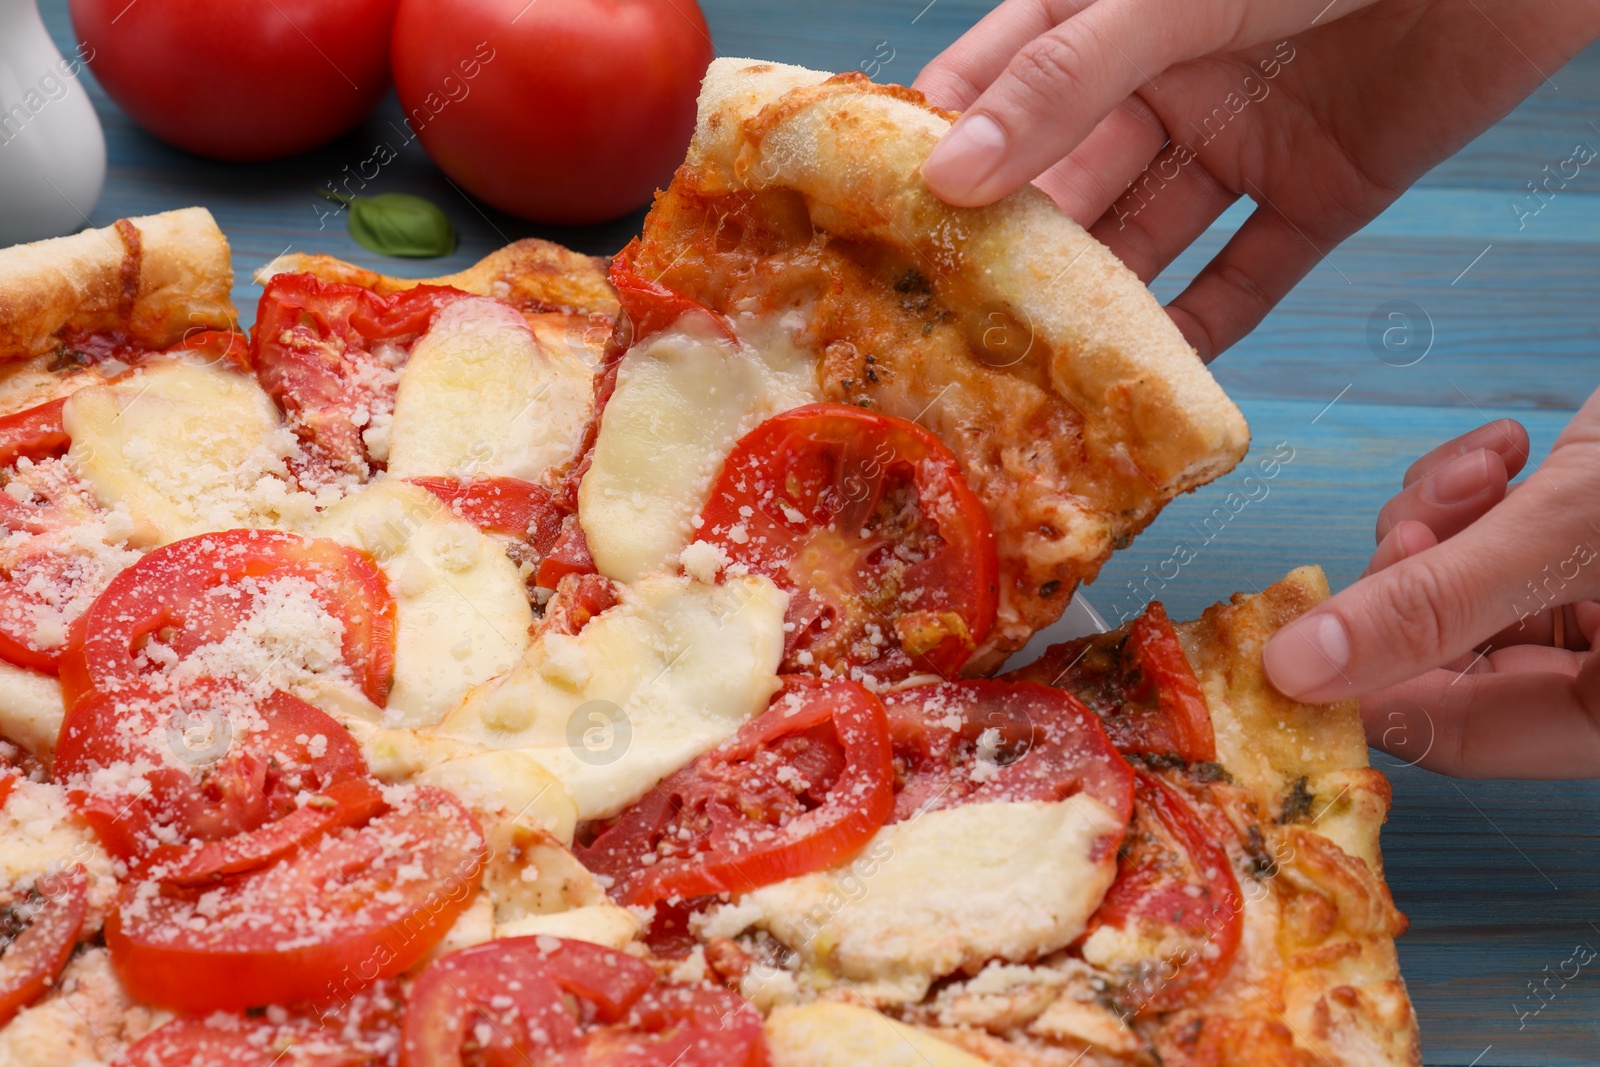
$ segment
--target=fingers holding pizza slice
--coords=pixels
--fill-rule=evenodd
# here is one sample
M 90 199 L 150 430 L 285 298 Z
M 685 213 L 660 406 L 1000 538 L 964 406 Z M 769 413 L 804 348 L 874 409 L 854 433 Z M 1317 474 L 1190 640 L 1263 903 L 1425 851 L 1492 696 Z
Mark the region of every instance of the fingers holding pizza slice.
M 741 344 L 741 357 L 712 361 L 692 316 L 672 340 L 662 321 L 672 305 L 658 298 L 618 369 L 616 431 L 602 421 L 591 478 L 580 504 L 599 512 L 605 497 L 639 492 L 611 458 L 610 435 L 639 436 L 630 393 L 648 391 L 657 406 L 678 405 L 691 438 L 673 441 L 674 427 L 662 425 L 654 447 L 721 450 L 760 421 L 804 402 L 835 401 L 919 424 L 944 444 L 986 509 L 1000 559 L 997 617 L 966 663 L 968 673 L 990 670 L 1060 613 L 1075 588 L 1146 525 L 1168 500 L 1229 470 L 1249 443 L 1244 422 L 1146 288 L 1113 255 L 1031 188 L 982 210 L 951 208 L 926 189 L 917 169 L 951 119 L 906 90 L 772 64 L 719 59 L 708 73 L 689 157 L 651 209 L 641 239 L 623 253 L 630 274 L 702 309 Z M 653 565 L 694 539 L 670 506 L 646 558 L 627 555 L 626 566 Z M 685 475 L 656 489 L 660 496 L 704 498 L 706 476 Z M 720 374 L 693 369 L 702 362 L 727 364 Z M 596 557 L 604 571 L 614 550 L 606 544 Z M 666 381 L 651 391 L 634 381 Z

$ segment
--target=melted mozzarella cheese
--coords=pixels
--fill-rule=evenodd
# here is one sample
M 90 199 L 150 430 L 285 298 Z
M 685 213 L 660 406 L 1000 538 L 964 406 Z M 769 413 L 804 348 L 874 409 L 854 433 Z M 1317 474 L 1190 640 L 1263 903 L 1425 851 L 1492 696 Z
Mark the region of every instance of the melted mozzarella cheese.
M 64 715 L 62 688 L 57 678 L 0 661 L 0 736 L 19 745 L 38 758 L 48 761 L 53 753 Z
M 1169 928 L 1164 936 L 1153 936 L 1131 923 L 1127 929 L 1106 925 L 1099 927 L 1083 941 L 1082 952 L 1085 961 L 1100 969 L 1108 971 L 1129 971 L 1147 964 L 1152 960 L 1170 959 L 1183 952 L 1188 944 L 1180 931 Z
M 451 953 L 493 940 L 496 936 L 493 904 L 487 893 L 480 890 L 442 938 L 425 956 L 423 966 Z
M 731 936 L 742 928 L 759 926 L 796 951 L 810 968 L 895 989 L 908 1000 L 920 1000 L 933 980 L 961 969 L 975 970 L 990 959 L 1026 960 L 1063 947 L 1080 935 L 1115 876 L 1115 854 L 1093 857 L 1098 840 L 1117 826 L 1107 807 L 1080 793 L 1061 802 L 1002 802 L 969 804 L 933 812 L 882 828 L 850 865 L 782 881 L 754 891 L 706 919 L 705 936 Z
M 869 1008 L 837 1002 L 820 1002 L 806 1005 L 779 1007 L 766 1022 L 766 1035 L 774 1067 L 856 1067 L 860 1064 L 871 1064 L 875 1067 L 986 1067 L 986 1062 L 920 1029 L 895 1021 Z
M 536 935 L 552 936 L 590 942 L 621 950 L 637 936 L 640 929 L 639 921 L 627 910 L 608 903 L 600 903 L 576 907 L 556 913 L 525 915 L 495 925 L 494 933 L 497 938 Z
M 463 299 L 441 310 L 428 332 L 416 343 L 399 378 L 391 426 L 388 469 L 392 477 L 448 476 L 509 476 L 533 482 L 574 456 L 593 410 L 593 371 L 568 347 L 553 348 L 539 343 L 519 312 L 494 299 Z
M 620 604 L 592 618 L 576 636 L 543 633 L 509 674 L 477 689 L 437 729 L 442 735 L 491 748 L 519 748 L 548 768 L 572 792 L 580 821 L 612 815 L 647 792 L 656 782 L 731 735 L 746 720 L 764 708 L 779 685 L 776 673 L 782 650 L 786 595 L 765 577 L 743 576 L 712 586 L 676 576 L 654 576 L 625 588 Z
M 390 477 L 376 483 L 328 508 L 311 532 L 369 552 L 383 568 L 398 609 L 394 680 L 386 706 L 386 724 L 411 727 L 434 723 L 459 702 L 472 687 L 509 669 L 525 649 L 533 619 L 519 572 L 498 544 L 458 517 L 429 492 Z
M 131 544 L 150 548 L 205 532 L 238 528 L 292 525 L 313 515 L 314 498 L 293 488 L 285 462 L 297 446 L 295 436 L 284 426 L 277 408 L 253 378 L 220 366 L 173 361 L 144 366 L 120 381 L 78 389 L 64 405 L 63 423 L 72 441 L 68 457 L 98 498 L 109 508 L 124 505 L 132 521 Z
M 737 347 L 713 334 L 702 318 L 689 316 L 627 353 L 619 364 L 615 391 L 605 406 L 591 464 L 579 490 L 579 517 L 598 570 L 609 577 L 625 582 L 675 566 L 723 462 L 734 443 L 768 417 L 821 399 L 811 356 L 795 348 L 782 333 L 775 333 L 758 347 Z
M 416 781 L 448 790 L 462 800 L 478 816 L 486 831 L 491 823 L 508 822 L 518 827 L 545 833 L 566 845 L 572 843 L 577 817 L 576 806 L 564 786 L 537 762 L 524 753 L 514 750 L 498 750 L 457 757 L 427 768 L 415 777 Z

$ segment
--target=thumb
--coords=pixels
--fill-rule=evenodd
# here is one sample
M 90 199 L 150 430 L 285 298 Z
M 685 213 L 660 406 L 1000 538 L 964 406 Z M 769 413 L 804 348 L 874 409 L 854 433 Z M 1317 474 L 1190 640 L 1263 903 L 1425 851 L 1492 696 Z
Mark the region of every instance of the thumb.
M 1274 686 L 1290 697 L 1309 703 L 1324 703 L 1360 696 L 1406 680 L 1465 654 L 1496 633 L 1533 619 L 1552 605 L 1593 596 L 1600 566 L 1591 566 L 1600 556 L 1600 533 L 1561 503 L 1550 487 L 1536 478 L 1455 537 L 1366 577 L 1317 608 L 1282 628 L 1268 643 L 1263 654 L 1264 667 Z

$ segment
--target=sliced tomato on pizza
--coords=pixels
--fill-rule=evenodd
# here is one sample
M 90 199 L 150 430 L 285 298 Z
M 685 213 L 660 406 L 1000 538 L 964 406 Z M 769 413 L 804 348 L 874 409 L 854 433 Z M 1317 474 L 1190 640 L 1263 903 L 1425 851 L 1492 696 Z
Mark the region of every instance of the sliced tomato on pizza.
M 1211 819 L 1187 793 L 1155 773 L 1139 770 L 1135 795 L 1136 816 L 1121 849 L 1118 875 L 1093 918 L 1081 949 L 1086 959 L 1118 975 L 1124 983 L 1119 995 L 1134 1014 L 1171 1011 L 1200 1002 L 1227 974 L 1238 951 L 1242 935 L 1244 902 L 1223 837 L 1231 832 L 1219 818 Z
M 345 1027 L 324 1027 L 314 1020 L 295 1015 L 276 1023 L 264 1013 L 213 1013 L 202 1016 L 179 1016 L 130 1046 L 118 1061 L 131 1067 L 380 1067 L 395 1062 L 387 1051 L 394 1042 L 392 1035 L 378 1035 L 367 1040 L 349 1041 L 340 1033 Z
M 26 922 L 20 932 L 9 935 L 8 943 L 0 957 L 0 1027 L 50 988 L 64 967 L 79 938 L 87 909 L 87 878 L 80 864 L 38 878 L 17 913 Z
M 901 689 L 885 696 L 894 750 L 897 790 L 891 821 L 896 822 L 965 803 L 1016 801 L 1057 801 L 1083 792 L 1106 806 L 1119 827 L 1125 827 L 1132 811 L 1135 772 L 1110 743 L 1097 717 L 1069 693 L 1026 682 L 971 680 Z M 1120 828 L 1101 847 L 1115 851 L 1122 837 Z
M 344 674 L 372 703 L 383 705 L 394 669 L 395 604 L 382 571 L 368 554 L 330 541 L 265 530 L 236 530 L 190 538 L 156 549 L 119 574 L 74 626 L 63 655 L 61 674 L 68 706 L 91 689 L 116 693 L 122 686 L 142 680 L 171 688 L 189 677 L 206 677 L 259 686 L 273 655 L 260 656 L 268 634 L 288 622 L 309 627 L 328 640 L 305 653 L 318 662 L 307 665 Z
M 364 984 L 405 971 L 436 944 L 470 902 L 486 857 L 484 838 L 475 818 L 449 792 L 420 785 L 391 793 L 386 808 L 363 825 L 330 832 L 304 844 L 276 862 L 197 888 L 163 881 L 156 871 L 127 880 L 104 933 L 118 975 L 133 995 L 149 1003 L 196 1013 L 316 1000 L 338 991 L 341 982 Z
M 597 574 L 588 572 L 566 573 L 556 581 L 553 594 L 547 603 L 545 612 L 536 625 L 538 633 L 552 633 L 575 635 L 595 616 L 620 603 L 618 584 Z
M 590 844 L 577 850 L 578 858 L 591 870 L 610 879 L 610 893 L 622 904 L 647 906 L 663 901 L 681 902 L 717 893 L 739 893 L 849 859 L 886 820 L 893 804 L 888 724 L 881 701 L 856 683 L 790 675 L 768 710 L 745 725 L 728 741 L 662 782 L 641 800 L 601 828 Z
M 49 456 L 46 448 L 36 463 L 25 456 L 8 474 L 0 500 L 0 660 L 52 675 L 58 672 L 71 627 L 118 573 L 140 557 L 125 544 L 125 532 L 117 529 L 121 519 L 104 509 L 67 463 Z
M 819 404 L 799 408 L 765 421 L 733 446 L 696 522 L 700 539 L 719 547 L 731 562 L 771 578 L 791 593 L 786 626 L 784 669 L 793 672 L 826 671 L 893 682 L 920 671 L 953 677 L 986 639 L 996 611 L 997 563 L 987 516 L 947 448 L 916 423 L 844 405 Z
M 294 807 L 274 820 L 220 839 L 194 841 L 186 845 L 166 845 L 156 848 L 147 858 L 145 868 L 151 876 L 165 884 L 189 888 L 212 886 L 227 877 L 267 866 L 304 844 L 343 827 L 363 825 L 388 807 L 381 789 L 374 780 L 364 777 L 341 778 L 318 792 L 302 789 Z M 267 797 L 280 786 L 275 783 L 260 790 Z
M 0 417 L 0 467 L 11 467 L 19 459 L 25 457 L 35 461 L 49 456 L 62 454 L 71 442 L 61 419 L 66 397 L 62 397 L 23 411 Z
M 1039 682 L 1071 691 L 1098 715 L 1113 744 L 1124 754 L 1177 758 L 1190 763 L 1216 760 L 1216 745 L 1211 718 L 1195 672 L 1185 656 L 1180 640 L 1161 603 L 1154 601 L 1126 632 L 1092 636 L 1051 647 L 1039 660 L 1008 674 L 1007 678 Z
M 75 703 L 64 721 L 53 767 L 54 778 L 68 787 L 68 796 L 112 855 L 133 862 L 158 853 L 181 868 L 192 863 L 199 874 L 241 863 L 269 848 L 265 842 L 246 848 L 236 837 L 272 827 L 271 834 L 293 836 L 268 852 L 276 854 L 313 831 L 305 825 L 328 813 L 326 792 L 366 773 L 365 763 L 349 733 L 327 714 L 287 693 L 273 692 L 262 699 L 225 684 L 198 680 L 175 692 L 161 692 L 131 683 L 113 692 L 93 691 Z M 221 854 L 210 860 L 201 845 L 228 842 Z
M 295 473 L 312 488 L 343 475 L 365 478 L 373 468 L 368 431 L 381 428 L 393 414 L 395 388 L 407 354 L 406 345 L 424 332 L 437 310 L 469 294 L 443 286 L 418 286 L 384 298 L 361 286 L 323 281 L 310 274 L 278 274 L 268 281 L 261 297 L 252 334 L 257 376 L 266 392 L 281 405 L 304 448 Z
M 705 304 L 661 283 L 658 277 L 648 278 L 640 274 L 633 264 L 640 248 L 636 237 L 611 262 L 608 277 L 616 291 L 621 309 L 617 331 L 612 340 L 613 357 L 658 332 L 677 326 L 684 315 L 702 317 L 715 331 L 737 345 L 738 338 L 727 318 L 713 311 Z
M 541 485 L 509 477 L 482 476 L 469 478 L 427 477 L 410 479 L 449 505 L 454 512 L 486 533 L 501 540 L 513 561 L 529 570 L 529 584 L 553 590 L 564 574 L 594 574 L 593 564 L 582 541 L 582 531 L 573 521 L 573 509 L 562 496 Z
M 395 980 L 383 980 L 366 989 L 312 1006 L 277 1007 L 270 1011 L 212 1012 L 202 1016 L 179 1016 L 152 1031 L 124 1050 L 118 1062 L 129 1067 L 394 1067 L 403 996 Z
M 554 493 L 542 486 L 517 479 L 501 477 L 484 477 L 464 479 L 440 477 L 412 478 L 413 483 L 427 489 L 447 504 L 459 515 L 485 532 L 527 540 L 542 555 L 547 554 L 561 534 L 560 525 L 564 512 Z
M 582 527 L 575 520 L 575 514 L 564 522 L 561 532 L 541 561 L 536 576 L 537 584 L 543 588 L 555 589 L 562 579 L 571 576 L 598 575 L 597 569 Z
M 404 1067 L 465 1067 L 469 1064 L 541 1063 L 571 1065 L 673 1064 L 679 1067 L 756 1067 L 767 1062 L 760 1017 L 749 1003 L 722 989 L 663 985 L 649 965 L 629 955 L 593 944 L 547 936 L 507 938 L 452 953 L 434 963 L 419 976 L 408 1001 L 401 1050 Z
M 203 1017 L 181 1016 L 150 1034 L 125 1052 L 130 1067 L 394 1067 L 402 996 L 392 979 L 352 997 L 306 1009 L 277 1012 L 211 1013 Z

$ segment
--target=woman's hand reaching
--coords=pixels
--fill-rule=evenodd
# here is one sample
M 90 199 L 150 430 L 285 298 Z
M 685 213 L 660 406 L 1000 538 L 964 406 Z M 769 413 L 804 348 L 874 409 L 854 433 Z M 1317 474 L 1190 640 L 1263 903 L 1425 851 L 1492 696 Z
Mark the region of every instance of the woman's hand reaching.
M 1462 776 L 1557 778 L 1600 776 L 1600 659 L 1591 652 L 1600 628 L 1600 399 L 1597 391 L 1562 432 L 1545 462 L 1517 486 L 1508 484 L 1527 462 L 1528 437 L 1512 419 L 1490 423 L 1441 446 L 1411 465 L 1403 488 L 1378 514 L 1376 551 L 1364 578 L 1280 631 L 1268 644 L 1263 658 L 1271 681 L 1286 694 L 1312 703 L 1361 696 L 1369 743 L 1433 770 Z
M 925 163 L 923 175 L 935 192 L 953 204 L 988 204 L 1034 180 L 1148 283 L 1242 195 L 1258 204 L 1250 219 L 1168 309 L 1183 333 L 1208 361 L 1244 336 L 1333 247 L 1378 215 L 1417 178 L 1499 119 L 1600 32 L 1599 0 L 1151 0 L 1006 0 L 923 70 L 914 84 L 936 104 L 965 113 Z

